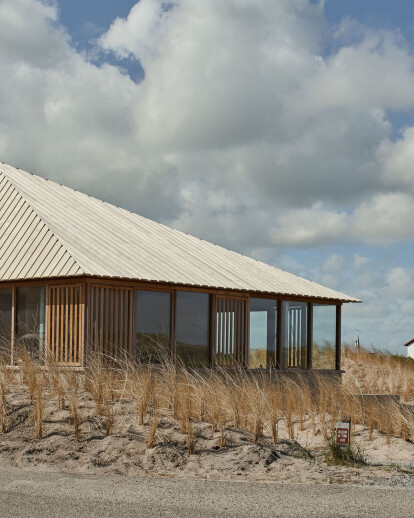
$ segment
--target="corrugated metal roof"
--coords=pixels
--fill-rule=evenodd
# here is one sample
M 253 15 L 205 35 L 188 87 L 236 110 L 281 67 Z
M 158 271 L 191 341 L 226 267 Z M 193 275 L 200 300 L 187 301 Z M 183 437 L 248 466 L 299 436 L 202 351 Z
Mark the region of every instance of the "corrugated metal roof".
M 0 280 L 12 280 L 79 275 L 88 275 L 132 279 L 198 286 L 339 300 L 345 302 L 358 302 L 355 298 L 317 284 L 279 269 L 171 228 L 79 192 L 5 164 L 0 163 Z

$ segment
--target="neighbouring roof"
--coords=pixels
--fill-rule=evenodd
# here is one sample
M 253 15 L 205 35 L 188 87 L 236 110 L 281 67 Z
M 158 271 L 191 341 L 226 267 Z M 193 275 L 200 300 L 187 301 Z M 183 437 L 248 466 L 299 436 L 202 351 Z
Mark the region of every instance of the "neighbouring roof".
M 403 345 L 405 346 L 409 346 L 413 344 L 414 342 L 414 338 L 412 339 Z
M 345 302 L 360 302 L 354 298 L 315 283 L 274 267 L 161 224 L 74 190 L 0 162 L 0 281 L 88 275 L 170 283 L 175 284 L 328 299 Z

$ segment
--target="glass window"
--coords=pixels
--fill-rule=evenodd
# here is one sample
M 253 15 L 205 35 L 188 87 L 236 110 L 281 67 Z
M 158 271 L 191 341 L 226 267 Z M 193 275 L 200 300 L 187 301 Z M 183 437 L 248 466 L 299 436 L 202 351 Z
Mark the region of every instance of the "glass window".
M 332 305 L 314 304 L 313 307 L 313 341 L 312 364 L 312 369 L 335 369 L 336 363 L 335 355 L 336 347 L 336 306 Z
M 307 364 L 307 323 L 308 307 L 307 303 L 291 301 L 283 301 L 283 319 L 282 342 L 282 368 L 288 368 L 293 367 L 306 368 Z
M 277 300 L 250 298 L 250 315 L 249 368 L 257 368 L 262 367 L 267 368 L 276 364 L 276 339 L 277 317 Z
M 17 316 L 16 339 L 16 346 L 25 347 L 34 357 L 38 359 L 42 358 L 44 350 L 45 326 L 45 286 L 37 286 L 35 287 L 21 287 L 17 288 Z
M 177 292 L 176 307 L 176 344 L 177 358 L 182 360 L 186 365 L 199 366 L 209 364 L 209 298 L 209 294 L 190 292 Z
M 10 363 L 11 345 L 11 324 L 12 302 L 12 288 L 1 288 L 0 291 L 0 356 L 4 359 L 6 363 Z
M 171 294 L 165 292 L 141 291 L 137 292 L 136 311 L 136 337 L 137 353 L 140 358 L 150 361 L 161 361 L 169 359 L 170 349 L 171 309 Z

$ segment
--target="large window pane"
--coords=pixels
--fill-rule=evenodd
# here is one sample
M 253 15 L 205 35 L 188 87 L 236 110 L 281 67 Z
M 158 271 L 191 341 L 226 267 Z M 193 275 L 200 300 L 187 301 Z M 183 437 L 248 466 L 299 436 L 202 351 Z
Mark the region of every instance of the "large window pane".
M 165 360 L 169 357 L 170 351 L 171 308 L 171 294 L 163 292 L 141 291 L 137 291 L 136 316 L 136 338 L 137 352 L 140 358 L 151 361 L 160 361 Z
M 307 364 L 307 321 L 308 307 L 307 303 L 290 301 L 283 301 L 283 308 L 282 357 L 282 366 L 285 368 L 295 367 L 306 368 Z
M 336 306 L 328 305 L 314 304 L 313 309 L 313 341 L 312 364 L 312 368 L 317 369 L 335 369 L 336 319 Z
M 10 363 L 11 345 L 11 323 L 12 301 L 12 288 L 1 288 L 0 291 L 0 355 L 6 363 Z
M 256 368 L 262 367 L 267 368 L 276 364 L 276 337 L 277 315 L 277 300 L 250 298 L 250 331 L 249 368 Z
M 204 293 L 184 292 L 177 292 L 176 309 L 176 343 L 177 357 L 187 365 L 197 366 L 209 364 L 209 295 Z
M 39 359 L 43 357 L 44 348 L 45 312 L 45 286 L 37 286 L 35 287 L 23 287 L 17 288 L 17 315 L 16 344 L 17 348 L 21 347 L 25 347 L 34 357 Z

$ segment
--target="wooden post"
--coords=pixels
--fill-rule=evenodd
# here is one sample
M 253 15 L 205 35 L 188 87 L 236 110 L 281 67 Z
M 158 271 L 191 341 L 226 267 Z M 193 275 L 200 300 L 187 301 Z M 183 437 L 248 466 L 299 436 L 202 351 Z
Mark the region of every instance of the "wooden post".
M 243 367 L 249 367 L 250 340 L 250 298 L 248 298 L 244 304 L 245 310 L 245 334 L 243 356 L 242 360 L 243 364 Z
M 335 366 L 336 370 L 340 370 L 341 368 L 341 304 L 336 305 L 336 362 Z
M 210 296 L 210 328 L 209 351 L 210 364 L 213 368 L 215 364 L 215 358 L 216 336 L 216 297 L 213 293 Z
M 313 344 L 313 305 L 310 301 L 308 304 L 307 328 L 307 366 L 306 364 L 307 369 L 312 369 Z
M 281 370 L 282 366 L 282 358 L 283 336 L 283 301 L 278 299 L 277 308 L 277 327 L 276 332 L 277 336 L 276 343 L 276 368 Z

